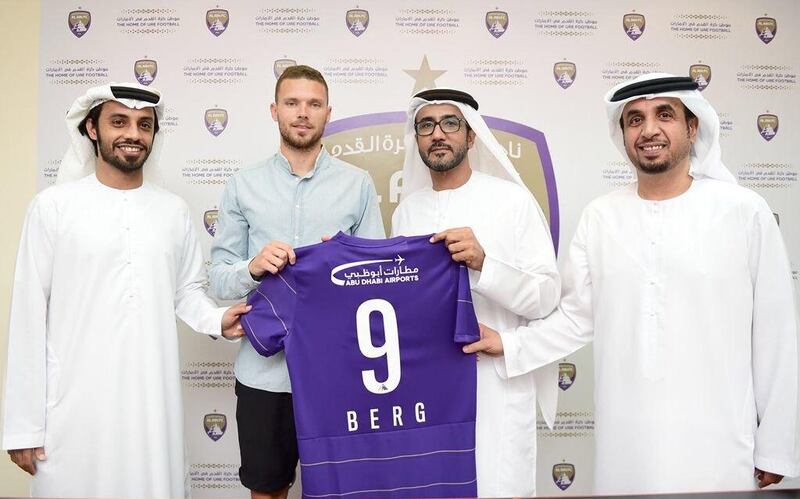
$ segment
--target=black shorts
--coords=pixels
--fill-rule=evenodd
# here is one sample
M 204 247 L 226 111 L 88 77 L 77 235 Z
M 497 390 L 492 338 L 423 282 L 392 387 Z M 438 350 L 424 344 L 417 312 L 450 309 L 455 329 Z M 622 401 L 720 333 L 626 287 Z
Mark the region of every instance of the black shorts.
M 241 483 L 248 489 L 258 492 L 269 493 L 278 491 L 292 484 L 295 479 L 295 471 L 298 460 L 298 452 L 291 394 L 264 391 L 243 385 L 237 380 L 235 386 L 237 401 L 236 415 L 241 462 L 239 473 Z

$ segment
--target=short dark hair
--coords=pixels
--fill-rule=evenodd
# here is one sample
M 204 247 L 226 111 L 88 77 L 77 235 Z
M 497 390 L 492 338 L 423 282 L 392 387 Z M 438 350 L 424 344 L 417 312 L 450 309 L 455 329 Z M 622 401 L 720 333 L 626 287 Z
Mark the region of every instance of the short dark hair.
M 699 122 L 699 121 L 694 113 L 681 101 L 683 108 L 685 117 L 685 121 L 688 126 L 690 119 L 694 119 Z M 619 124 L 620 128 L 624 131 L 624 123 L 623 116 L 620 116 L 619 120 Z
M 79 123 L 78 128 L 79 132 L 90 140 L 94 146 L 95 156 L 98 156 L 98 146 L 97 141 L 89 136 L 86 126 L 87 121 L 91 120 L 96 129 L 100 114 L 105 102 L 104 102 L 89 110 L 85 118 Z M 158 116 L 154 107 L 153 109 L 153 114 L 154 118 L 153 127 L 154 136 L 159 130 Z
M 305 79 L 321 83 L 325 89 L 326 101 L 327 102 L 329 93 L 328 86 L 322 74 L 318 70 L 306 65 L 294 65 L 285 69 L 278 79 L 275 86 L 275 101 L 277 104 L 279 89 L 283 81 L 289 79 Z

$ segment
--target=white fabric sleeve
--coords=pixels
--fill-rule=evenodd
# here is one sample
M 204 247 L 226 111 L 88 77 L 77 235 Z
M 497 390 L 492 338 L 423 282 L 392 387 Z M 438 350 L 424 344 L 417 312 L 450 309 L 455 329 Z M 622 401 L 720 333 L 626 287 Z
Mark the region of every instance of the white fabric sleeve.
M 176 315 L 194 330 L 198 332 L 214 336 L 221 337 L 221 327 L 222 317 L 226 309 L 225 307 L 218 307 L 206 294 L 208 283 L 204 269 L 204 264 L 201 249 L 187 209 L 185 213 L 185 233 L 181 264 L 177 271 L 175 302 Z
M 561 284 L 552 243 L 547 227 L 536 203 L 531 196 L 526 196 L 524 205 L 517 210 L 518 219 L 514 221 L 515 232 L 514 261 L 505 261 L 490 254 L 486 254 L 481 272 L 473 285 L 472 290 L 493 301 L 504 308 L 529 320 L 542 318 L 551 313 L 558 304 Z
M 57 208 L 53 200 L 39 195 L 32 201 L 25 218 L 18 252 L 13 286 L 8 337 L 8 353 L 2 435 L 2 448 L 8 450 L 40 447 L 44 445 L 46 420 L 47 360 L 47 313 L 50 294 L 56 230 L 58 222 Z
M 759 423 L 756 432 L 754 458 L 756 467 L 762 470 L 786 476 L 800 476 L 800 429 L 797 422 L 800 417 L 800 396 L 798 390 L 798 324 L 791 270 L 786 251 L 778 226 L 766 202 L 760 199 L 760 205 L 753 224 L 750 246 L 750 266 L 754 292 L 752 335 L 752 355 L 754 392 Z
M 575 235 L 570 245 L 562 276 L 563 282 L 563 294 L 558 309 L 545 319 L 531 321 L 528 325 L 500 332 L 501 340 L 503 344 L 506 373 L 511 377 L 524 374 L 556 361 L 572 353 L 593 339 L 592 284 L 587 253 L 588 215 L 584 212 Z

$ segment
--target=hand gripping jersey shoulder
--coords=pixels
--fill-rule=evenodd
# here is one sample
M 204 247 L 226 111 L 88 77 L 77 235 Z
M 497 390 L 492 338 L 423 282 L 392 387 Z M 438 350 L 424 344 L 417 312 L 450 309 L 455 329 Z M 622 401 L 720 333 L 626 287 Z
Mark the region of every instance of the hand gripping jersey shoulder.
M 327 242 L 297 249 L 297 263 L 276 276 L 267 276 L 247 301 L 254 307 L 243 319 L 244 330 L 255 349 L 266 356 L 285 350 L 292 384 L 304 497 L 422 497 L 475 496 L 475 413 L 476 357 L 462 353 L 459 344 L 478 340 L 479 332 L 471 301 L 467 269 L 453 261 L 443 243 L 431 244 L 427 236 L 372 241 L 339 234 Z

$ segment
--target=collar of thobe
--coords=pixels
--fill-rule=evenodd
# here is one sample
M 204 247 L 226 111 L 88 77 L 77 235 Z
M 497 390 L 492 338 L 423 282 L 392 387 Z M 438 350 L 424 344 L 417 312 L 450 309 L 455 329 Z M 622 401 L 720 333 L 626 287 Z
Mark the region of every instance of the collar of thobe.
M 154 108 L 157 118 L 161 119 L 164 114 L 164 105 L 160 92 L 152 88 L 133 83 L 112 83 L 90 88 L 86 93 L 75 100 L 66 116 L 66 124 L 70 139 L 70 146 L 60 163 L 57 180 L 58 183 L 79 179 L 94 173 L 97 159 L 92 142 L 80 133 L 78 126 L 85 118 L 91 109 L 105 102 L 113 100 L 133 109 Z M 143 168 L 145 176 L 150 182 L 158 180 L 157 162 L 163 145 L 163 133 L 156 133 L 150 154 Z
M 736 183 L 735 176 L 722 164 L 719 137 L 720 126 L 718 114 L 711 105 L 696 88 L 689 78 L 683 78 L 665 73 L 651 73 L 642 75 L 634 79 L 615 86 L 604 97 L 608 119 L 610 136 L 613 142 L 635 172 L 635 168 L 628 158 L 619 122 L 624 106 L 633 100 L 669 97 L 680 99 L 688 109 L 697 116 L 699 124 L 695 143 L 692 148 L 689 174 L 695 178 L 709 178 Z

